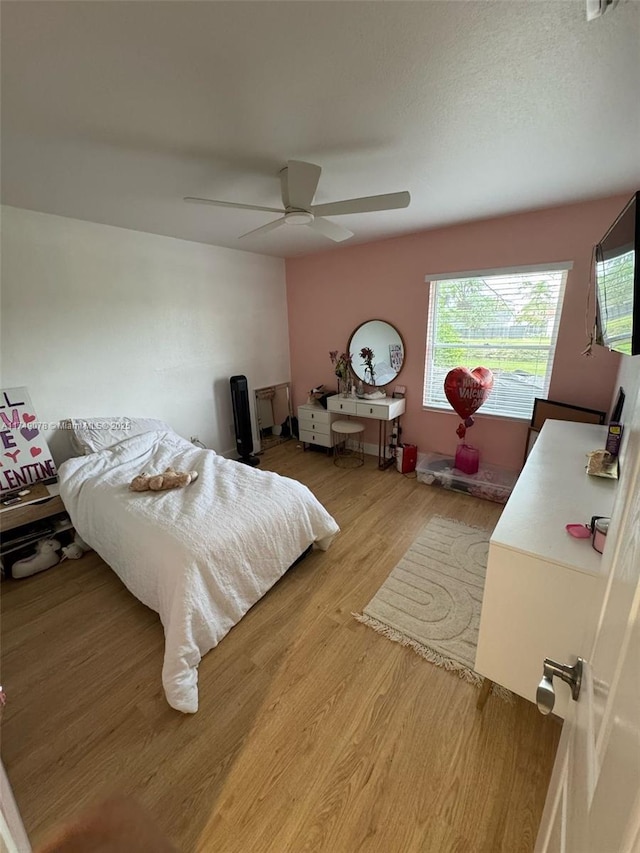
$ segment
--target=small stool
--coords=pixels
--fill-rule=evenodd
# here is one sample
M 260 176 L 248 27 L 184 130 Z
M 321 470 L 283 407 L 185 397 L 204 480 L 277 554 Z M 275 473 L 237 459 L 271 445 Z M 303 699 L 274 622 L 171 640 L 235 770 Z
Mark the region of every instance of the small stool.
M 332 423 L 331 427 L 338 439 L 334 447 L 334 464 L 339 467 L 350 468 L 358 467 L 364 465 L 364 446 L 363 441 L 364 425 L 355 421 L 340 420 Z M 353 441 L 354 447 L 347 447 L 347 440 Z

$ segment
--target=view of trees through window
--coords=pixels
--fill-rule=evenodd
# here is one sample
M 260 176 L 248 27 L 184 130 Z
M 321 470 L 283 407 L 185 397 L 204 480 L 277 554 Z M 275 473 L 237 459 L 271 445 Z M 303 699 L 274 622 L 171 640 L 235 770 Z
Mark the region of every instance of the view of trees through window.
M 483 407 L 482 412 L 524 418 L 530 418 L 534 397 L 547 397 L 557 334 L 557 329 L 566 271 L 505 274 L 431 282 L 424 397 L 424 405 L 450 408 L 443 391 L 444 377 L 451 368 L 461 366 L 471 369 L 482 365 L 494 372 L 494 390 Z

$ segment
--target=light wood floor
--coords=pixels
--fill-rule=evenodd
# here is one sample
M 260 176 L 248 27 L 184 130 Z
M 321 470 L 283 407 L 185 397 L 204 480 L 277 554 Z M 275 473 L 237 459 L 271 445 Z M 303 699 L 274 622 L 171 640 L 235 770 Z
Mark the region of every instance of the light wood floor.
M 157 616 L 136 601 L 95 553 L 32 578 L 2 584 L 2 682 L 9 697 L 2 724 L 2 755 L 31 840 L 38 843 L 55 824 L 113 790 L 129 792 L 148 808 L 181 851 L 252 852 L 354 851 L 461 853 L 515 853 L 532 850 L 561 727 L 521 699 L 512 706 L 491 695 L 482 714 L 475 710 L 476 689 L 354 621 L 350 614 L 366 604 L 427 520 L 436 513 L 476 525 L 493 527 L 501 510 L 497 505 L 424 485 L 392 471 L 378 472 L 371 456 L 362 470 L 339 470 L 322 454 L 301 451 L 293 441 L 268 451 L 261 465 L 305 481 L 338 521 L 343 531 L 327 553 L 315 552 L 286 575 L 200 664 L 200 712 L 185 717 L 167 706 L 160 683 L 164 635 Z

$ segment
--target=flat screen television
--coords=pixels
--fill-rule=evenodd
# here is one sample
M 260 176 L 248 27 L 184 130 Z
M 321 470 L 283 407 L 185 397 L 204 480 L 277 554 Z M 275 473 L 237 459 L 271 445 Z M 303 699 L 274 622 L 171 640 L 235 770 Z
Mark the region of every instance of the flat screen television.
M 595 248 L 596 314 L 596 342 L 610 349 L 629 355 L 640 355 L 640 217 L 638 213 L 640 202 L 640 192 L 636 192 L 624 209 Z

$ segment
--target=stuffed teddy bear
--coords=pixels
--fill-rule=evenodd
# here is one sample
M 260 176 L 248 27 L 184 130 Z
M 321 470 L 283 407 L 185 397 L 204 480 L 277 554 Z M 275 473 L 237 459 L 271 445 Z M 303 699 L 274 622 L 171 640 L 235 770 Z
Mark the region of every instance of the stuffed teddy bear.
M 155 491 L 162 491 L 186 486 L 197 479 L 198 475 L 198 471 L 184 472 L 178 472 L 169 466 L 163 474 L 155 475 L 149 475 L 143 473 L 135 477 L 130 484 L 130 489 L 134 491 L 139 492 L 150 490 Z

